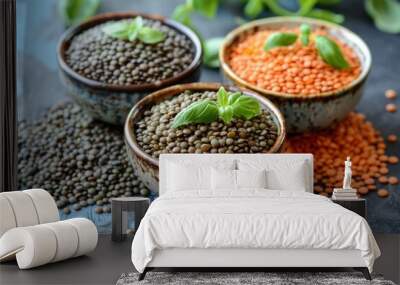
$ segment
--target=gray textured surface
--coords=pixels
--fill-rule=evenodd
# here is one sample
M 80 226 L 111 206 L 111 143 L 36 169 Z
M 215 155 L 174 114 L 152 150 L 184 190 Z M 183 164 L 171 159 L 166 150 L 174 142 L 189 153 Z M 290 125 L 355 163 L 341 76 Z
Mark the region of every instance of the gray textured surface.
M 62 100 L 66 100 L 64 89 L 59 80 L 58 76 L 56 58 L 56 49 L 57 41 L 64 29 L 57 12 L 57 0 L 34 1 L 30 0 L 17 0 L 17 39 L 18 105 L 20 118 L 35 119 L 49 107 Z M 389 102 L 384 96 L 384 91 L 389 88 L 396 89 L 400 94 L 400 66 L 398 58 L 400 57 L 400 37 L 396 35 L 386 34 L 377 30 L 365 13 L 362 0 L 345 1 L 335 9 L 346 15 L 345 25 L 364 39 L 371 49 L 373 60 L 372 70 L 367 84 L 365 94 L 356 110 L 365 114 L 384 135 L 392 133 L 400 134 L 400 111 L 394 114 L 390 114 L 385 111 L 385 105 Z M 386 199 L 377 198 L 376 192 L 369 194 L 367 198 L 368 220 L 374 232 L 393 233 L 400 233 L 400 186 L 388 186 L 392 194 Z M 241 15 L 239 1 L 227 0 L 223 3 L 233 3 L 233 5 L 225 5 L 219 11 L 217 19 L 210 21 L 196 17 L 195 22 L 205 37 L 222 36 L 236 26 L 236 17 Z M 99 12 L 136 10 L 151 13 L 156 13 L 168 16 L 180 0 L 166 0 L 162 1 L 152 0 L 104 0 Z M 87 209 L 72 215 L 90 215 L 103 226 L 101 231 L 106 232 L 110 224 L 109 216 L 98 217 L 93 215 L 93 209 Z M 202 81 L 221 81 L 219 71 L 204 69 L 202 76 Z M 400 154 L 399 143 L 388 147 L 388 154 Z M 390 167 L 392 175 L 400 176 L 400 163 L 394 167 Z M 400 95 L 395 103 L 400 107 Z
M 239 285 L 261 284 L 270 285 L 279 285 L 283 284 L 288 285 L 313 284 L 336 285 L 343 284 L 362 285 L 366 284 L 381 285 L 396 285 L 391 281 L 385 280 L 380 276 L 374 276 L 372 281 L 365 280 L 361 273 L 353 272 L 289 272 L 208 272 L 179 272 L 175 273 L 163 272 L 149 272 L 144 280 L 137 281 L 138 273 L 123 274 L 116 284 L 119 285 L 156 284 L 160 285 L 167 284 L 171 285 L 190 284 Z

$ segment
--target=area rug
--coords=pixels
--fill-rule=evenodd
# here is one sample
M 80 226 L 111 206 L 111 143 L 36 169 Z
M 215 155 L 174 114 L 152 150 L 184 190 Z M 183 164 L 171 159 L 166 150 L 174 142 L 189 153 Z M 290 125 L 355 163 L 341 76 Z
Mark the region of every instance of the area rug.
M 122 274 L 115 285 L 139 285 L 153 284 L 162 285 L 166 284 L 173 285 L 200 284 L 227 285 L 245 285 L 249 284 L 284 285 L 312 284 L 319 285 L 356 285 L 360 284 L 387 285 L 396 285 L 392 281 L 384 280 L 382 276 L 378 275 L 373 275 L 373 281 L 366 280 L 361 273 L 357 272 L 148 272 L 144 280 L 138 282 L 138 273 L 132 273 Z

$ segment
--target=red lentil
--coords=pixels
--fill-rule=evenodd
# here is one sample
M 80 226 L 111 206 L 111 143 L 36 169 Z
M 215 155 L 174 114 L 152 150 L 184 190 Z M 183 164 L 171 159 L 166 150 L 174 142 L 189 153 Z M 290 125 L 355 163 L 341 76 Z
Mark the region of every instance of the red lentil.
M 353 177 L 352 186 L 358 190 L 359 194 L 366 195 L 371 191 L 375 191 L 377 182 L 384 184 L 389 183 L 394 185 L 398 183 L 397 177 L 392 176 L 388 178 L 387 175 L 389 171 L 387 164 L 389 160 L 393 161 L 393 156 L 389 156 L 385 155 L 386 146 L 383 138 L 370 122 L 366 121 L 365 116 L 357 113 L 351 113 L 344 120 L 327 130 L 307 133 L 288 137 L 284 151 L 291 153 L 312 153 L 314 156 L 314 183 L 316 190 L 315 192 L 320 194 L 325 193 L 329 195 L 333 188 L 337 188 L 341 187 L 343 182 L 344 162 L 347 156 L 351 156 Z M 354 149 L 354 145 L 359 146 Z M 382 149 L 382 154 L 378 153 Z
M 395 104 L 389 103 L 391 104 L 387 104 L 386 107 L 386 111 L 389 112 L 393 113 L 397 111 L 397 108 Z
M 389 191 L 386 189 L 379 189 L 377 192 L 378 196 L 382 198 L 385 198 L 389 196 Z
M 391 143 L 395 143 L 397 140 L 397 136 L 395 134 L 391 134 L 387 136 L 387 141 Z
M 394 99 L 398 96 L 397 95 L 396 91 L 392 89 L 389 89 L 385 91 L 385 94 L 386 98 L 390 99 Z
M 298 41 L 291 46 L 274 48 L 266 52 L 263 48 L 265 42 L 270 35 L 278 30 L 272 30 L 265 29 L 243 35 L 229 48 L 227 60 L 232 70 L 241 78 L 248 82 L 266 90 L 270 91 L 287 93 L 291 94 L 312 95 L 336 91 L 348 85 L 359 76 L 361 70 L 359 60 L 351 48 L 338 40 L 331 37 L 340 46 L 345 57 L 349 63 L 351 67 L 341 70 L 335 69 L 323 61 L 316 50 L 314 43 L 304 46 Z M 315 34 L 327 34 L 326 29 L 319 29 L 312 32 Z M 280 30 L 278 31 L 298 32 L 298 29 L 286 30 Z

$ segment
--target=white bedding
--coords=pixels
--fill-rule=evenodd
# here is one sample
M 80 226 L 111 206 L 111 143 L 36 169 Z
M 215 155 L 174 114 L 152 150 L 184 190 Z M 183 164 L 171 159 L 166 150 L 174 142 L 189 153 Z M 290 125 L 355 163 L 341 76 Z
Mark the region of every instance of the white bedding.
M 240 191 L 212 193 L 208 194 L 204 192 L 190 191 L 166 193 L 154 201 L 143 219 L 134 238 L 132 246 L 132 261 L 136 269 L 141 273 L 152 258 L 155 249 L 176 248 L 255 248 L 324 249 L 359 249 L 367 267 L 372 271 L 374 260 L 381 254 L 366 220 L 360 216 L 332 202 L 327 198 L 309 193 L 297 191 L 271 191 L 263 189 L 249 189 Z

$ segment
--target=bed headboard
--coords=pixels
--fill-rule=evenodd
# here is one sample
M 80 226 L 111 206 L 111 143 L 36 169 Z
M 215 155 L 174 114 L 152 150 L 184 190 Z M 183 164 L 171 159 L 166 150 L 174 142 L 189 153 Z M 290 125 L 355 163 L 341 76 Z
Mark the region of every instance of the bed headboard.
M 235 161 L 241 160 L 242 161 L 251 161 L 258 160 L 265 161 L 265 164 L 272 163 L 277 160 L 282 161 L 295 161 L 304 160 L 306 163 L 307 181 L 308 179 L 307 188 L 307 192 L 313 193 L 313 154 L 161 154 L 159 161 L 159 196 L 166 192 L 165 182 L 167 178 L 167 163 L 172 162 L 177 164 L 182 163 L 189 163 L 196 166 L 198 164 L 203 166 L 207 165 L 214 166 L 217 162 L 230 160 Z

